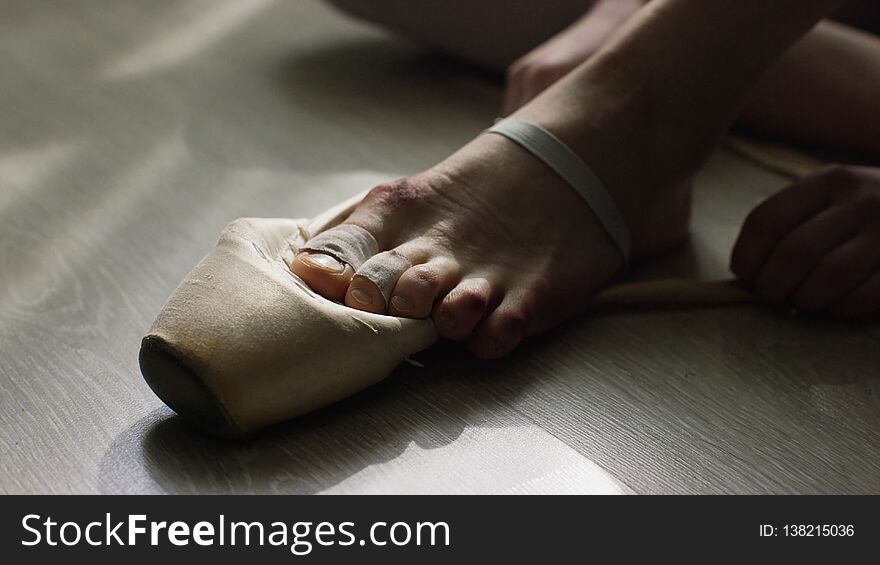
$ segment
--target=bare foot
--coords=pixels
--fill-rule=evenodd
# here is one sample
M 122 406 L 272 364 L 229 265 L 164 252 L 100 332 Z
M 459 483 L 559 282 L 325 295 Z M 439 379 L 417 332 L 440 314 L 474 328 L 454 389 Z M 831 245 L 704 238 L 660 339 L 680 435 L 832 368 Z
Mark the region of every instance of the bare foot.
M 354 268 L 320 252 L 299 253 L 290 268 L 318 293 L 359 310 L 412 318 L 432 318 L 441 337 L 467 341 L 474 355 L 492 359 L 511 352 L 525 337 L 544 331 L 585 309 L 595 293 L 623 270 L 623 257 L 586 203 L 550 168 L 510 140 L 496 134 L 483 134 L 436 166 L 420 174 L 375 188 L 344 222 L 365 229 L 379 244 L 367 254 L 392 251 L 412 264 L 397 270 L 385 292 Z M 701 165 L 735 113 L 733 109 L 753 77 L 752 66 L 746 65 L 735 74 L 737 90 L 719 87 L 706 96 L 698 89 L 700 73 L 683 73 L 664 56 L 654 57 L 658 45 L 678 49 L 678 43 L 666 41 L 678 30 L 676 19 L 707 7 L 700 2 L 671 10 L 641 10 L 635 17 L 645 20 L 620 41 L 593 58 L 519 110 L 514 116 L 543 126 L 569 145 L 606 185 L 631 233 L 634 260 L 661 250 L 686 234 L 691 191 L 685 181 Z M 648 80 L 633 71 L 633 62 L 647 58 L 658 58 L 659 73 L 678 72 L 666 81 Z
M 489 359 L 509 353 L 524 337 L 544 330 L 582 310 L 596 291 L 622 270 L 623 259 L 587 205 L 550 169 L 508 139 L 486 133 L 436 167 L 393 184 L 376 187 L 346 221 L 372 233 L 380 251 L 392 250 L 412 263 L 389 290 L 388 304 L 379 288 L 347 266 L 328 257 L 298 255 L 290 268 L 319 293 L 359 310 L 417 318 L 431 316 L 442 337 L 467 341 L 475 354 Z M 541 124 L 568 144 L 603 180 L 631 232 L 634 257 L 649 255 L 685 234 L 689 209 L 689 192 L 682 184 L 703 162 L 736 115 L 750 88 L 782 53 L 839 4 L 839 0 L 813 0 L 792 11 L 787 3 L 741 0 L 737 2 L 701 2 L 697 0 L 654 0 L 638 11 L 602 50 L 519 110 L 514 116 Z
M 375 187 L 345 222 L 362 227 L 376 238 L 380 251 L 393 250 L 408 259 L 413 265 L 399 277 L 388 303 L 372 281 L 355 273 L 352 267 L 322 253 L 300 253 L 291 265 L 292 271 L 323 296 L 360 310 L 413 318 L 432 317 L 442 338 L 467 341 L 476 356 L 493 359 L 509 353 L 523 338 L 548 329 L 585 308 L 594 293 L 623 269 L 623 257 L 586 204 L 549 168 L 509 140 L 485 133 L 433 169 L 392 183 Z M 633 222 L 633 210 L 648 210 L 639 216 L 639 229 L 634 230 L 634 257 L 642 256 L 674 241 L 685 233 L 688 214 L 686 193 L 671 198 L 656 190 L 661 197 L 620 206 Z

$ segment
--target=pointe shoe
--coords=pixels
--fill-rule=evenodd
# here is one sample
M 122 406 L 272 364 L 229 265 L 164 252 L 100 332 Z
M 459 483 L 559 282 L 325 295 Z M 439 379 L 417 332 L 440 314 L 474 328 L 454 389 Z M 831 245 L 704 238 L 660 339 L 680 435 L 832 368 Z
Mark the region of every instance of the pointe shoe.
M 223 232 L 216 247 L 181 281 L 141 343 L 140 368 L 149 387 L 173 410 L 212 435 L 238 437 L 341 400 L 387 377 L 407 356 L 429 347 L 438 339 L 431 320 L 407 319 L 358 311 L 319 296 L 289 270 L 288 263 L 308 238 L 340 222 L 363 197 L 358 196 L 310 220 L 244 218 L 233 221 Z

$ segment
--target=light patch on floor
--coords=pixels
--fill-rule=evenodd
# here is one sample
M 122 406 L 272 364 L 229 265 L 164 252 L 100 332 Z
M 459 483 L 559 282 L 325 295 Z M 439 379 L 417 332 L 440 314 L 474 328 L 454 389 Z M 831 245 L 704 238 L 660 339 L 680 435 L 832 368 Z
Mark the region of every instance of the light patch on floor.
M 164 33 L 150 40 L 127 53 L 107 66 L 102 73 L 103 78 L 111 80 L 135 77 L 175 67 L 200 54 L 219 42 L 270 6 L 276 0 L 251 0 L 244 2 L 233 0 L 213 1 L 200 3 L 200 8 L 190 10 L 190 17 L 183 19 Z
M 442 493 L 477 494 L 632 494 L 631 490 L 595 464 L 539 427 L 530 425 L 486 428 L 468 428 L 454 441 L 441 447 L 426 449 L 412 443 L 397 457 L 388 462 L 370 465 L 321 494 L 437 494 Z
M 142 203 L 156 191 L 156 187 L 166 186 L 173 170 L 187 158 L 187 148 L 180 134 L 173 133 L 160 139 L 151 150 L 126 169 L 121 170 L 112 187 L 99 199 L 85 199 L 75 208 L 71 206 L 53 219 L 53 237 L 38 237 L 35 231 L 27 245 L 0 246 L 0 273 L 14 273 L 16 278 L 3 281 L 6 292 L 0 296 L 0 316 L 10 309 L 18 308 L 25 311 L 66 285 L 60 275 L 81 258 L 90 256 L 91 250 L 105 248 L 114 243 L 108 240 L 109 234 L 117 233 L 121 226 L 140 220 L 139 214 Z
M 57 178 L 63 171 L 65 166 L 70 164 L 81 151 L 81 145 L 73 141 L 55 141 L 36 147 L 28 147 L 8 153 L 0 154 L 0 207 L 0 213 L 15 200 L 19 195 L 30 192 L 42 185 L 48 184 L 53 177 Z

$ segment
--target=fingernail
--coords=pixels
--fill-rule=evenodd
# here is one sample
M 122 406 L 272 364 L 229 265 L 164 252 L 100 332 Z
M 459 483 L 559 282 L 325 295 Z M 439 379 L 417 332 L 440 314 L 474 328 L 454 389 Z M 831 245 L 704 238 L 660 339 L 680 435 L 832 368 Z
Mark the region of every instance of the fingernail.
M 365 305 L 369 305 L 372 303 L 372 299 L 370 295 L 365 291 L 361 289 L 357 288 L 350 289 L 350 294 L 353 299 L 359 303 Z
M 302 253 L 299 257 L 302 262 L 318 269 L 333 273 L 342 273 L 345 269 L 345 265 L 333 257 L 323 253 Z
M 412 302 L 408 299 L 402 296 L 397 295 L 391 298 L 391 303 L 397 311 L 403 312 L 407 312 L 412 310 L 413 306 Z

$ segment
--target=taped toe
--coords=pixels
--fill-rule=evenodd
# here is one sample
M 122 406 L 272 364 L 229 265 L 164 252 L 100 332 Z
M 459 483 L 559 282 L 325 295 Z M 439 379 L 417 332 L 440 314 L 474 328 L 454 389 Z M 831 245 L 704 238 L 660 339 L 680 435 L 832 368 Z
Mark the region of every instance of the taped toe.
M 355 276 L 366 278 L 376 286 L 384 298 L 387 307 L 391 294 L 400 276 L 411 267 L 410 259 L 392 250 L 376 254 L 365 262 L 356 271 Z
M 301 247 L 299 251 L 323 253 L 331 256 L 357 270 L 369 259 L 378 253 L 378 244 L 375 238 L 365 229 L 354 224 L 340 224 L 313 237 Z

